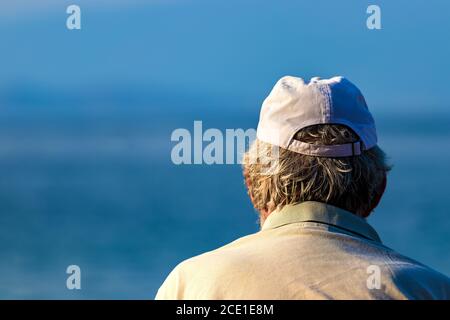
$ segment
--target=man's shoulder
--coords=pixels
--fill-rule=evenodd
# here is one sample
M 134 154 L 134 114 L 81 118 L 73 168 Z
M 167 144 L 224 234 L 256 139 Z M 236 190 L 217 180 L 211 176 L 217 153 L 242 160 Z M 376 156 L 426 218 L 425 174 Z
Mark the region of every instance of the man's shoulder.
M 170 273 L 157 293 L 156 299 L 181 299 L 184 294 L 192 289 L 193 284 L 197 288 L 202 286 L 205 288 L 225 270 L 232 273 L 232 270 L 239 269 L 240 262 L 244 263 L 245 257 L 244 250 L 241 249 L 243 245 L 250 244 L 254 242 L 253 240 L 259 238 L 259 233 L 255 233 L 237 239 L 231 242 L 213 250 L 205 252 L 187 259 L 179 263 Z
M 181 262 L 177 267 L 179 269 L 189 269 L 193 268 L 198 270 L 199 267 L 207 265 L 213 262 L 216 267 L 219 261 L 225 263 L 228 261 L 236 262 L 233 260 L 238 259 L 244 255 L 245 257 L 245 246 L 254 246 L 257 242 L 260 237 L 261 233 L 257 232 L 236 239 L 228 243 L 217 248 L 200 254 L 192 257 Z
M 387 266 L 389 270 L 391 279 L 396 286 L 406 293 L 406 296 L 411 299 L 450 299 L 450 278 L 426 265 L 423 264 L 415 260 L 400 254 L 394 251 L 390 251 L 388 255 L 389 259 Z

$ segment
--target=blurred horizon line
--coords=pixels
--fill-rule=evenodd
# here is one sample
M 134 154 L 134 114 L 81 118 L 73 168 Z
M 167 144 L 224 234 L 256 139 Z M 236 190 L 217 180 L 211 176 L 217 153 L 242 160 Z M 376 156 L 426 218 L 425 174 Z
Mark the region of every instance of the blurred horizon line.
M 190 111 L 206 110 L 214 111 L 226 109 L 232 110 L 241 109 L 244 113 L 251 112 L 258 112 L 261 105 L 266 96 L 262 94 L 236 92 L 232 93 L 218 93 L 211 90 L 202 92 L 179 88 L 175 91 L 171 88 L 163 86 L 131 83 L 124 82 L 122 83 L 76 86 L 69 88 L 65 87 L 45 86 L 30 82 L 13 82 L 8 85 L 0 86 L 0 105 L 3 112 L 11 108 L 42 108 L 49 109 L 56 108 L 60 109 L 89 106 L 91 108 L 96 104 L 100 106 L 126 108 L 130 107 L 173 108 L 179 108 L 181 104 L 190 108 L 177 110 L 184 114 Z M 401 104 L 388 102 L 380 107 L 380 103 L 373 105 L 368 101 L 371 112 L 382 114 L 401 114 L 406 117 L 424 114 L 434 117 L 438 115 L 445 117 L 450 117 L 450 107 L 444 104 L 438 105 L 434 103 L 412 106 L 408 103 Z M 432 109 L 434 113 L 429 114 Z

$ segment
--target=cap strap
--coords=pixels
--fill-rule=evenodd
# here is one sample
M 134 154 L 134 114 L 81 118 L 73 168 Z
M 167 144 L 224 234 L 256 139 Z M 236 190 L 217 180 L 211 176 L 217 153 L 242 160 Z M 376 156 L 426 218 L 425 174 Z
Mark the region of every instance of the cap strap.
M 351 143 L 335 145 L 317 145 L 304 142 L 297 140 L 292 140 L 287 149 L 294 152 L 306 155 L 316 156 L 331 157 L 340 157 L 357 156 L 362 153 L 362 145 L 360 141 L 358 141 Z

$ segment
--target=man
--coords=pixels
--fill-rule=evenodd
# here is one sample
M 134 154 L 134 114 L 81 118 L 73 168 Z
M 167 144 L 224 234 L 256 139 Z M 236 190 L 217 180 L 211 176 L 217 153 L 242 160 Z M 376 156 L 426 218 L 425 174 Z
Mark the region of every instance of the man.
M 245 180 L 252 203 L 260 215 L 261 231 L 237 240 L 221 248 L 184 261 L 173 270 L 157 293 L 156 299 L 450 299 L 450 280 L 445 276 L 383 245 L 377 233 L 365 220 L 378 204 L 386 187 L 386 175 L 389 170 L 383 151 L 377 146 L 375 124 L 361 92 L 349 81 L 341 77 L 326 79 L 313 78 L 307 83 L 301 78 L 285 77 L 279 80 L 263 104 L 257 131 L 257 138 L 245 155 L 243 163 Z

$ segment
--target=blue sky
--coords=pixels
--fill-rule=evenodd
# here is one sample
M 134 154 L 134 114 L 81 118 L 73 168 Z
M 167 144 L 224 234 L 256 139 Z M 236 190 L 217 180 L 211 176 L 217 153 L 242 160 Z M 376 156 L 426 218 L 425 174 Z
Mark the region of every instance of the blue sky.
M 377 110 L 417 110 L 425 112 L 448 109 L 448 81 L 450 46 L 448 35 L 450 28 L 450 3 L 446 1 L 360 1 L 356 0 L 338 1 L 229 1 L 59 1 L 55 0 L 33 1 L 22 0 L 0 4 L 0 91 L 26 87 L 41 88 L 57 92 L 109 86 L 138 87 L 144 90 L 171 92 L 175 95 L 182 93 L 260 101 L 279 77 L 288 74 L 305 77 L 343 75 L 351 79 L 363 90 L 370 105 Z M 67 4 L 79 4 L 82 10 L 82 31 L 68 31 L 65 26 Z M 366 9 L 369 4 L 379 4 L 382 15 L 382 30 L 367 30 L 366 25 Z

